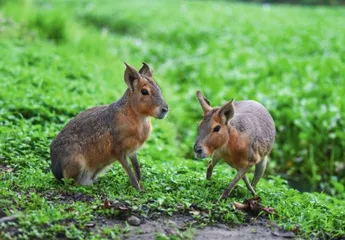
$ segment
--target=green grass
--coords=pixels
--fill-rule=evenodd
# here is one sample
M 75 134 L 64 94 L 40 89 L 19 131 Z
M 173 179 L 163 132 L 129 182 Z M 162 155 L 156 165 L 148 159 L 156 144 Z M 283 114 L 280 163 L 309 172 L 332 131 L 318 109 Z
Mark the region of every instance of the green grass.
M 276 208 L 278 215 L 274 220 L 288 230 L 300 225 L 302 237 L 345 237 L 345 191 L 344 187 L 345 139 L 344 125 L 345 107 L 343 97 L 345 93 L 345 31 L 342 25 L 345 9 L 278 6 L 266 7 L 225 2 L 190 1 L 186 2 L 166 1 L 162 2 L 122 1 L 113 6 L 111 1 L 48 1 L 0 1 L 0 135 L 0 162 L 15 170 L 1 172 L 0 191 L 0 215 L 22 215 L 17 222 L 0 226 L 0 237 L 47 238 L 62 236 L 74 238 L 118 236 L 123 231 L 102 226 L 94 233 L 84 225 L 99 218 L 122 218 L 118 210 L 101 208 L 105 199 L 122 202 L 140 215 L 188 213 L 190 209 L 198 208 L 204 213 L 196 217 L 199 222 L 207 224 L 213 222 L 240 223 L 244 221 L 244 214 L 233 210 L 231 203 L 250 197 L 242 182 L 235 190 L 230 199 L 219 204 L 214 204 L 234 175 L 234 171 L 223 164 L 216 167 L 212 183 L 205 180 L 206 162 L 194 160 L 192 148 L 196 135 L 196 125 L 201 117 L 201 110 L 195 98 L 195 90 L 202 89 L 214 105 L 220 105 L 233 97 L 237 100 L 254 99 L 263 103 L 273 115 L 277 128 L 276 144 L 271 155 L 268 172 L 257 188 L 264 204 Z M 89 107 L 110 103 L 120 97 L 126 88 L 123 79 L 124 61 L 139 67 L 143 60 L 155 68 L 155 76 L 171 109 L 168 118 L 160 121 L 153 120 L 153 131 L 149 140 L 138 153 L 142 167 L 145 189 L 142 193 L 135 192 L 118 163 L 92 187 L 76 187 L 57 183 L 50 172 L 49 144 L 70 118 Z M 280 175 L 295 182 L 299 187 L 309 191 L 322 190 L 336 197 L 320 193 L 301 193 L 288 187 Z

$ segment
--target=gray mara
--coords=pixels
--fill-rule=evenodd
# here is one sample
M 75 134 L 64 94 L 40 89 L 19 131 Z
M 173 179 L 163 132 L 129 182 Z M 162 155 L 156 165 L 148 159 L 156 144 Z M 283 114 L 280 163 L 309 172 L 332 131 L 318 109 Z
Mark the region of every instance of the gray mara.
M 168 106 L 163 99 L 160 88 L 154 81 L 152 72 L 147 64 L 143 63 L 142 68 L 138 71 L 132 67 L 125 63 L 126 67 L 124 75 L 125 83 L 129 86 L 120 100 L 109 105 L 93 107 L 81 113 L 71 120 L 57 136 L 51 144 L 50 149 L 52 168 L 52 172 L 58 180 L 65 178 L 72 178 L 76 184 L 88 185 L 93 183 L 99 173 L 114 161 L 118 160 L 128 175 L 132 186 L 140 191 L 140 186 L 139 182 L 141 177 L 139 163 L 137 158 L 136 151 L 145 141 L 148 137 L 151 129 L 150 117 L 154 117 L 162 120 L 168 112 Z M 130 159 L 134 170 L 134 175 L 128 163 L 127 156 Z
M 276 132 L 274 122 L 270 114 L 264 106 L 255 101 L 247 100 L 235 102 L 232 100 L 221 107 L 212 108 L 209 101 L 198 90 L 197 97 L 205 115 L 199 124 L 197 141 L 194 146 L 194 152 L 198 158 L 205 158 L 212 155 L 212 159 L 209 163 L 207 170 L 207 180 L 211 179 L 213 167 L 222 159 L 238 171 L 235 177 L 221 196 L 220 199 L 227 198 L 240 179 L 243 179 L 247 187 L 254 196 L 256 194 L 254 188 L 265 171 L 267 162 L 267 156 L 270 152 L 274 143 Z M 250 183 L 246 174 L 253 165 L 255 165 L 255 172 L 252 182 Z

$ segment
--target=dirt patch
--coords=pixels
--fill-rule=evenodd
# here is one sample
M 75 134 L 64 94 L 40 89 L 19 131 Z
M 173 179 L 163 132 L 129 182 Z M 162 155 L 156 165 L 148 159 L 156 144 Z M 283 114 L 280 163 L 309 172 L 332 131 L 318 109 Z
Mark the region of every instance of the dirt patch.
M 257 225 L 248 224 L 234 227 L 230 227 L 220 224 L 212 226 L 208 226 L 202 229 L 198 229 L 194 235 L 196 240 L 206 240 L 213 239 L 211 240 L 230 239 L 239 239 L 243 240 L 262 239 L 282 239 L 286 236 L 290 236 L 285 234 L 281 235 L 271 231 L 270 229 L 263 226 Z M 292 239 L 295 235 L 291 235 Z
M 258 219 L 254 222 L 240 225 L 229 226 L 224 224 L 217 224 L 204 227 L 198 226 L 195 220 L 191 216 L 179 215 L 181 216 L 166 217 L 162 217 L 155 220 L 149 219 L 142 219 L 140 226 L 129 226 L 125 224 L 125 222 L 118 220 L 103 219 L 92 226 L 96 232 L 99 227 L 113 227 L 116 225 L 123 230 L 121 234 L 121 239 L 140 240 L 146 240 L 155 239 L 159 236 L 175 236 L 181 239 L 211 240 L 230 239 L 270 239 L 274 240 L 279 239 L 294 238 L 295 234 L 291 232 L 285 232 L 273 224 L 269 223 L 269 221 L 264 219 Z
M 53 202 L 57 201 L 67 203 L 73 203 L 77 201 L 87 202 L 90 203 L 96 199 L 92 196 L 81 193 L 65 192 L 55 193 L 57 192 L 47 192 L 45 193 L 40 195 L 49 201 Z
M 0 173 L 7 174 L 5 173 L 10 173 L 14 171 L 14 168 L 13 168 L 9 166 L 0 164 Z M 5 158 L 1 156 L 0 155 L 0 160 L 4 160 Z
M 219 223 L 202 227 L 190 214 L 180 214 L 172 216 L 168 216 L 157 213 L 151 213 L 146 217 L 141 216 L 139 212 L 134 211 L 129 205 L 123 202 L 113 201 L 109 201 L 105 199 L 101 206 L 96 207 L 103 209 L 114 210 L 115 215 L 111 216 L 98 215 L 94 220 L 84 226 L 90 231 L 99 233 L 104 227 L 108 227 L 112 228 L 116 226 L 120 230 L 122 239 L 144 240 L 155 239 L 160 236 L 164 237 L 169 236 L 175 236 L 179 239 L 196 239 L 200 240 L 219 239 L 272 239 L 295 238 L 294 232 L 285 232 L 276 225 L 264 217 L 253 217 L 253 211 L 249 211 L 247 217 L 247 223 L 231 226 Z M 81 195 L 73 193 L 70 197 L 68 194 L 63 196 L 65 200 L 76 199 L 80 200 Z M 258 198 L 248 200 L 255 200 L 256 205 L 262 207 Z M 88 201 L 91 199 L 84 199 L 83 200 Z
M 174 236 L 178 239 L 214 240 L 229 239 L 242 239 L 246 240 L 255 239 L 266 239 L 271 240 L 290 238 L 294 238 L 295 234 L 292 232 L 285 232 L 265 219 L 257 219 L 250 223 L 230 226 L 223 224 L 217 224 L 201 227 L 191 216 L 181 215 L 169 217 L 161 217 L 154 220 L 150 219 L 140 218 L 140 226 L 131 226 L 126 221 L 106 218 L 100 216 L 93 221 L 85 224 L 82 228 L 87 232 L 100 233 L 102 236 L 102 230 L 106 227 L 113 229 L 118 229 L 117 234 L 120 234 L 120 239 L 139 240 L 164 239 L 168 237 Z M 10 222 L 16 222 L 17 217 L 13 217 L 4 217 L 0 218 L 0 222 L 11 223 L 1 230 L 8 233 L 13 236 L 17 236 L 18 232 L 16 225 Z M 73 219 L 66 219 L 59 222 L 61 225 L 76 224 Z M 64 232 L 55 234 L 55 239 L 68 239 Z

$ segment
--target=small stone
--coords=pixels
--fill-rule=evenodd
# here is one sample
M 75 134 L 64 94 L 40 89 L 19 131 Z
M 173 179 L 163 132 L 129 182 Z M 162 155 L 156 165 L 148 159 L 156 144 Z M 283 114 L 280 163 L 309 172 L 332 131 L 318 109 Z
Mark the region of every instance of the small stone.
M 16 221 L 18 217 L 16 216 L 8 216 L 0 218 L 0 223 L 7 222 Z
M 133 226 L 139 226 L 141 223 L 141 219 L 137 217 L 132 215 L 133 216 L 130 216 L 127 220 L 128 223 Z
M 295 238 L 295 234 L 292 232 L 281 232 L 275 231 L 270 233 L 273 233 L 271 234 L 278 237 L 287 238 Z
M 89 228 L 91 228 L 95 226 L 95 223 L 91 222 L 89 224 L 88 222 L 85 226 Z

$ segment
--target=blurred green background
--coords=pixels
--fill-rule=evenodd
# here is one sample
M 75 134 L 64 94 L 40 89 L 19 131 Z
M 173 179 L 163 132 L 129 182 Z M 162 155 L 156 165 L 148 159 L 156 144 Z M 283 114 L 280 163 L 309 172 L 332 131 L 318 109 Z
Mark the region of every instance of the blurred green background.
M 17 167 L 38 166 L 49 169 L 49 143 L 69 119 L 87 108 L 117 100 L 123 93 L 126 87 L 123 81 L 124 61 L 139 68 L 143 60 L 155 69 L 155 76 L 170 107 L 169 117 L 164 121 L 153 120 L 154 129 L 149 141 L 139 153 L 143 156 L 150 156 L 160 164 L 167 162 L 185 163 L 192 166 L 195 160 L 192 148 L 196 135 L 196 126 L 202 115 L 195 96 L 196 90 L 201 89 L 214 106 L 222 104 L 234 97 L 236 100 L 249 99 L 257 100 L 267 107 L 275 120 L 277 131 L 276 142 L 270 158 L 268 174 L 284 176 L 294 188 L 304 191 L 323 191 L 331 195 L 344 196 L 345 166 L 345 32 L 344 23 L 345 9 L 341 7 L 258 4 L 254 3 L 249 4 L 227 1 L 98 1 L 12 1 L 0 0 L 0 108 L 1 136 L 1 161 Z M 338 5 L 343 1 L 319 1 L 307 0 L 300 3 Z
M 264 3 L 269 4 L 273 3 L 274 4 L 283 4 L 310 5 L 314 6 L 317 5 L 337 6 L 340 6 L 345 4 L 345 1 L 343 0 L 241 0 L 244 2 Z M 232 1 L 233 3 L 233 0 L 229 0 Z

